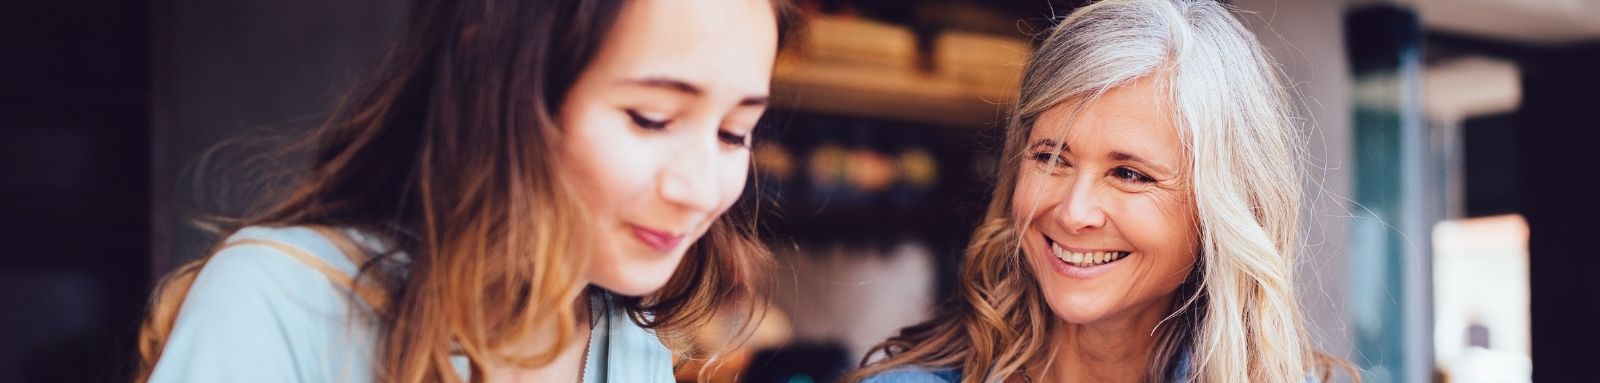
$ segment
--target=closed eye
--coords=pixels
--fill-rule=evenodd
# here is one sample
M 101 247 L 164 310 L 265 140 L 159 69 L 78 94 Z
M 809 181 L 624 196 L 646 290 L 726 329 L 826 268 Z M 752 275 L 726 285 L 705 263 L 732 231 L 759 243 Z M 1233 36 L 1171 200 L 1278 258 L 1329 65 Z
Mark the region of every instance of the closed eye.
M 666 120 L 656 120 L 646 117 L 641 113 L 636 110 L 629 109 L 625 111 L 635 125 L 643 129 L 650 130 L 660 130 L 665 128 L 670 121 Z
M 739 134 L 724 130 L 718 132 L 718 139 L 725 144 L 747 148 L 751 145 L 748 134 Z

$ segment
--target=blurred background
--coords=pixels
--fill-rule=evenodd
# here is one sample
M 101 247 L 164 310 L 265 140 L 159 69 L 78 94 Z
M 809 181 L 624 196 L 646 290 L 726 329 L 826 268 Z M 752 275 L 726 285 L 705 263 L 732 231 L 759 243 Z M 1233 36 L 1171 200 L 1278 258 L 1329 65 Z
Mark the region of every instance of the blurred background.
M 1600 1 L 1596 0 L 1228 0 L 1279 63 L 1294 88 L 1308 138 L 1306 252 L 1299 264 L 1299 291 L 1321 348 L 1354 362 L 1369 382 L 1484 382 L 1579 381 L 1592 374 L 1600 291 L 1585 274 L 1600 269 L 1600 253 L 1591 252 L 1600 210 L 1589 182 L 1600 165 Z M 214 193 L 231 181 L 203 176 L 272 143 L 226 146 L 214 164 L 198 164 L 202 152 L 251 133 L 292 131 L 313 123 L 395 35 L 406 6 L 393 0 L 57 0 L 10 2 L 0 14 L 0 301 L 0 382 L 125 381 L 133 366 L 136 329 L 153 283 L 171 268 L 202 253 L 213 238 L 185 221 L 191 214 L 225 212 L 252 201 L 250 190 Z M 775 308 L 748 348 L 716 375 L 723 382 L 828 382 L 870 347 L 948 298 L 962 249 L 984 206 L 995 167 L 999 116 L 1015 93 L 1022 63 L 1052 15 L 1065 15 L 1081 1 L 1021 0 L 803 0 L 812 20 L 806 36 L 784 54 L 774 76 L 776 103 L 754 156 L 764 175 L 750 184 L 770 206 L 765 235 L 783 263 Z

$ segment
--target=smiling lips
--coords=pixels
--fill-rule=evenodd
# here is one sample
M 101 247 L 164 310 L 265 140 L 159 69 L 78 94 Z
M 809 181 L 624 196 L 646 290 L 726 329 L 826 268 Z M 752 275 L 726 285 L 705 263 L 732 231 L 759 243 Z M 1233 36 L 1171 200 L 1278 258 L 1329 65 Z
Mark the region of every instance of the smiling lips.
M 636 238 L 652 249 L 659 252 L 665 252 L 676 248 L 683 239 L 685 235 L 679 234 L 673 234 L 663 231 L 651 229 L 640 225 L 627 224 Z
M 1131 253 L 1122 251 L 1075 251 L 1064 248 L 1058 243 L 1047 238 L 1047 241 L 1050 243 L 1051 251 L 1056 258 L 1070 265 L 1078 267 L 1091 267 L 1111 263 L 1126 257 Z

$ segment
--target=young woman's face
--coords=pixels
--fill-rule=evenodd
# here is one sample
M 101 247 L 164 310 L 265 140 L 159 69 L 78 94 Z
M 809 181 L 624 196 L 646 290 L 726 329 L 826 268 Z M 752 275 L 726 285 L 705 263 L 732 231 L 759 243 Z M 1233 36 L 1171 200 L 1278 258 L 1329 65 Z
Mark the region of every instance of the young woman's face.
M 1036 120 L 1025 147 L 1012 207 L 1019 222 L 1023 251 L 1053 312 L 1068 323 L 1083 324 L 1165 309 L 1172 295 L 1194 265 L 1198 249 L 1194 206 L 1182 171 L 1187 161 L 1162 89 L 1153 80 L 1143 79 L 1107 92 L 1098 101 L 1083 106 L 1081 99 L 1069 100 L 1045 112 Z
M 633 296 L 651 293 L 665 284 L 689 247 L 738 199 L 744 187 L 749 167 L 749 136 L 766 107 L 771 73 L 777 48 L 777 21 L 771 0 L 688 1 L 666 0 L 628 1 L 590 66 L 581 74 L 560 109 L 559 121 L 566 135 L 563 144 L 569 172 L 595 225 L 592 229 L 597 253 L 591 256 L 589 282 L 616 293 Z

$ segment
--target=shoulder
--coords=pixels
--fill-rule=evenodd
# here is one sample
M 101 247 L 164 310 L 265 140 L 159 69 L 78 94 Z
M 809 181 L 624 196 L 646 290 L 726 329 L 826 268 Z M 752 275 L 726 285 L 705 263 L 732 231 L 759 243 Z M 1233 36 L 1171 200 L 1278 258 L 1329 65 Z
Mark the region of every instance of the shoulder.
M 961 375 L 957 370 L 950 368 L 932 368 L 916 366 L 907 366 L 883 372 L 864 379 L 861 383 L 955 383 L 961 381 Z
M 264 340 L 279 337 L 324 336 L 342 333 L 353 324 L 362 327 L 370 324 L 350 319 L 366 319 L 351 316 L 365 305 L 358 304 L 347 284 L 356 273 L 356 267 L 333 242 L 315 230 L 303 227 L 249 227 L 232 234 L 201 268 L 184 296 L 175 321 L 173 337 L 198 336 L 205 334 L 241 334 L 260 335 Z
M 206 262 L 199 272 L 184 301 L 184 313 L 215 303 L 230 306 L 252 306 L 284 303 L 288 300 L 311 298 L 325 294 L 332 295 L 337 291 L 328 283 L 326 274 L 301 257 L 308 256 L 338 271 L 353 273 L 353 266 L 346 260 L 340 264 L 327 253 L 336 251 L 316 242 L 322 237 L 305 228 L 266 228 L 250 227 L 233 234 Z
M 229 236 L 213 259 L 227 257 L 229 253 L 253 255 L 264 253 L 279 255 L 271 258 L 283 259 L 287 255 L 289 260 L 295 260 L 298 252 L 347 275 L 356 274 L 357 266 L 328 235 L 341 235 L 349 237 L 355 235 L 353 231 L 327 228 L 319 229 L 303 226 L 268 227 L 262 226 L 252 226 L 241 229 Z M 302 265 L 310 265 L 304 260 L 300 260 Z
M 151 381 L 237 380 L 252 381 L 278 381 L 317 376 L 344 376 L 363 373 L 363 368 L 333 369 L 343 358 L 366 359 L 371 326 L 361 317 L 352 317 L 352 302 L 347 290 L 336 288 L 325 273 L 290 253 L 295 251 L 327 262 L 330 267 L 354 273 L 354 265 L 332 263 L 341 257 L 333 245 L 311 230 L 303 228 L 259 228 L 249 227 L 229 237 L 225 245 L 212 256 L 201 269 L 184 297 Z
M 335 287 L 329 276 L 354 276 L 356 266 L 340 254 L 334 244 L 312 230 L 300 227 L 278 228 L 249 227 L 231 235 L 199 271 L 185 298 L 179 319 L 181 326 L 185 316 L 217 310 L 225 310 L 241 314 L 263 311 L 323 311 L 344 306 L 342 289 Z M 280 313 L 274 317 L 287 317 Z
M 292 328 L 342 322 L 351 306 L 349 291 L 336 285 L 329 277 L 348 277 L 356 274 L 356 266 L 340 252 L 335 244 L 314 230 L 302 227 L 269 228 L 263 227 L 247 227 L 230 236 L 221 247 L 204 265 L 196 276 L 184 299 L 175 326 L 181 328 L 198 321 L 250 319 L 256 321 L 268 318 L 280 321 Z

